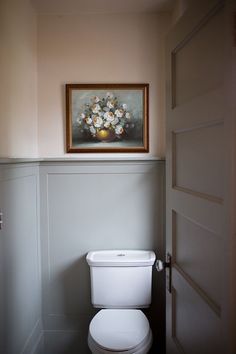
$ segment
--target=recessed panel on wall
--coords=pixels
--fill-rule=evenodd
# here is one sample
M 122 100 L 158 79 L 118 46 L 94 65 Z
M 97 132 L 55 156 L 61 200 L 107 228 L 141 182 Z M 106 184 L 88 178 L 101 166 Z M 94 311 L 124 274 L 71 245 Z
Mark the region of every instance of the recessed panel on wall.
M 224 43 L 223 38 L 224 34 L 219 24 L 221 20 L 222 12 L 218 12 L 214 16 L 210 18 L 212 20 L 204 23 L 186 38 L 172 53 L 172 69 L 173 93 L 172 101 L 173 107 L 183 104 L 202 94 L 215 89 L 219 87 L 222 82 L 223 64 L 223 57 L 224 53 L 223 46 Z
M 90 287 L 89 268 L 85 259 L 86 253 L 91 250 L 106 249 L 137 249 L 154 249 L 157 241 L 154 236 L 154 230 L 158 217 L 156 213 L 156 192 L 153 193 L 153 175 L 148 173 L 102 173 L 97 167 L 97 173 L 53 173 L 48 175 L 48 198 L 48 276 L 50 289 L 48 302 L 50 315 L 76 315 L 88 317 L 87 313 L 91 312 L 92 308 L 90 296 Z M 83 323 L 87 326 L 84 319 Z
M 200 195 L 207 198 L 220 202 L 223 195 L 223 168 L 223 123 L 218 123 L 199 127 L 189 130 L 184 130 L 173 134 L 173 157 L 174 161 L 173 176 L 173 187 L 180 188 L 184 191 Z
M 186 279 L 188 281 L 196 288 L 196 290 L 201 292 L 205 300 L 215 309 L 217 313 L 220 313 L 221 297 L 221 288 L 222 284 L 219 280 L 222 276 L 221 272 L 222 272 L 223 261 L 221 256 L 222 244 L 221 236 L 185 217 L 173 211 L 173 261 Z
M 172 313 L 173 319 L 172 336 L 177 345 L 181 349 L 180 352 L 183 353 L 199 354 L 202 353 L 222 353 L 224 352 L 221 347 L 221 343 L 220 320 L 215 313 L 201 297 L 188 284 L 184 279 L 179 276 L 173 289 L 172 298 Z
M 43 292 L 43 314 L 44 328 L 47 332 L 45 338 L 45 349 L 53 352 L 62 351 L 74 353 L 74 347 L 80 353 L 87 353 L 87 337 L 89 324 L 96 311 L 91 304 L 90 270 L 86 260 L 86 255 L 88 251 L 103 249 L 146 249 L 157 250 L 160 257 L 164 254 L 163 219 L 164 163 L 153 161 L 78 161 L 80 162 L 44 163 L 40 168 L 41 216 Z M 164 318 L 164 302 L 162 289 L 164 279 L 155 273 L 154 278 L 158 277 L 153 284 L 153 295 L 159 293 L 158 300 L 153 296 L 153 313 L 159 313 L 159 318 Z M 158 336 L 163 335 L 164 329 L 158 326 Z M 152 323 L 156 323 L 155 315 Z
M 1 209 L 3 212 L 3 226 L 1 232 L 1 253 L 3 269 L 3 276 L 2 291 L 0 291 L 0 304 L 4 305 L 1 315 L 3 322 L 4 349 L 0 352 L 9 354 L 18 353 L 32 353 L 41 333 L 41 296 L 41 285 L 39 269 L 39 250 L 38 219 L 37 168 L 27 165 L 21 166 L 13 164 L 9 166 L 0 166 L 2 174 L 0 179 L 1 201 Z

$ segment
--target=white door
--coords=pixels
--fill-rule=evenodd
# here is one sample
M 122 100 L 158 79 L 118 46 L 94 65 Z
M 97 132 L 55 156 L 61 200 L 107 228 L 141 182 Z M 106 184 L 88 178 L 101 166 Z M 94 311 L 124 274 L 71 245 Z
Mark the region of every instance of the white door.
M 168 36 L 167 43 L 167 193 L 167 236 L 166 252 L 171 255 L 172 271 L 166 270 L 167 338 L 167 353 L 206 354 L 221 354 L 236 353 L 235 340 L 235 319 L 236 315 L 234 298 L 236 277 L 235 270 L 235 230 L 233 210 L 235 211 L 235 184 L 236 178 L 233 163 L 235 143 L 235 115 L 236 89 L 232 87 L 235 64 L 236 28 L 236 16 L 233 12 L 235 1 L 204 0 L 192 4 Z

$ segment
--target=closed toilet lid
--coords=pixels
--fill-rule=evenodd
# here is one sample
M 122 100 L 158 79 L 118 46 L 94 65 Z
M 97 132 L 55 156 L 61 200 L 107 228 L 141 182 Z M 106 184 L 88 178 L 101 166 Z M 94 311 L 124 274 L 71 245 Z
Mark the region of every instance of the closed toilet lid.
M 101 348 L 116 351 L 126 351 L 136 347 L 137 346 L 148 337 L 150 330 L 149 322 L 144 314 L 141 310 L 131 309 L 105 309 L 101 310 L 95 315 L 90 324 L 89 329 L 90 334 L 93 339 Z

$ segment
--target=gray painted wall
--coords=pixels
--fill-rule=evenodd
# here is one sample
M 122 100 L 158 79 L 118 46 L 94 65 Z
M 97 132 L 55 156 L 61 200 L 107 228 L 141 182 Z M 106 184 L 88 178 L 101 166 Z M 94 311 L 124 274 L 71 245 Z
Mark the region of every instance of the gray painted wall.
M 40 168 L 41 214 L 41 232 L 43 295 L 43 316 L 45 335 L 45 354 L 58 354 L 89 353 L 87 346 L 87 333 L 90 320 L 95 313 L 90 300 L 90 285 L 89 268 L 85 260 L 86 253 L 91 250 L 102 249 L 152 249 L 163 255 L 163 220 L 164 162 L 108 162 L 71 164 L 43 164 Z M 155 326 L 162 315 L 161 297 L 157 300 L 158 292 L 155 274 L 154 299 L 152 311 L 154 315 L 152 321 Z
M 0 232 L 1 262 L 0 291 L 0 304 L 2 324 L 1 331 L 1 353 L 8 354 L 24 354 L 32 353 L 41 335 L 41 289 L 39 237 L 38 208 L 39 210 L 38 189 L 38 166 L 12 165 L 10 166 L 0 166 L 0 208 L 3 213 L 3 228 Z
M 90 287 L 89 268 L 85 260 L 85 255 L 89 250 L 114 248 L 129 249 L 153 249 L 162 259 L 164 252 L 163 225 L 164 215 L 164 162 L 159 161 L 59 162 L 24 163 L 0 166 L 0 207 L 4 213 L 4 227 L 0 234 L 1 265 L 0 276 L 0 310 L 5 312 L 2 323 L 1 351 L 5 354 L 60 354 L 89 353 L 87 346 L 87 333 L 90 320 L 97 310 L 93 309 L 90 300 Z M 150 310 L 146 311 L 159 346 L 163 338 L 164 322 L 164 290 L 163 277 L 154 272 L 153 293 L 153 302 Z M 43 321 L 41 325 L 41 276 L 42 278 L 42 313 Z M 39 216 L 40 218 L 40 229 L 41 247 L 39 247 Z M 39 266 L 41 251 L 41 271 Z

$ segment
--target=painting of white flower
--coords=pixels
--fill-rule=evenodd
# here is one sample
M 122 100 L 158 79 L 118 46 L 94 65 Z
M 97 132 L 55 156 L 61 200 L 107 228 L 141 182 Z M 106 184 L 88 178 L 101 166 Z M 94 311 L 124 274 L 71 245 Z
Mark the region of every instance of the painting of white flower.
M 128 135 L 129 131 L 128 132 L 127 120 L 131 120 L 132 114 L 128 108 L 128 103 L 120 102 L 117 96 L 114 93 L 108 92 L 105 95 L 95 96 L 90 97 L 89 101 L 84 104 L 83 111 L 79 113 L 79 115 L 81 122 L 79 129 L 84 132 L 89 131 L 92 137 L 104 142 L 109 142 L 119 140 Z

